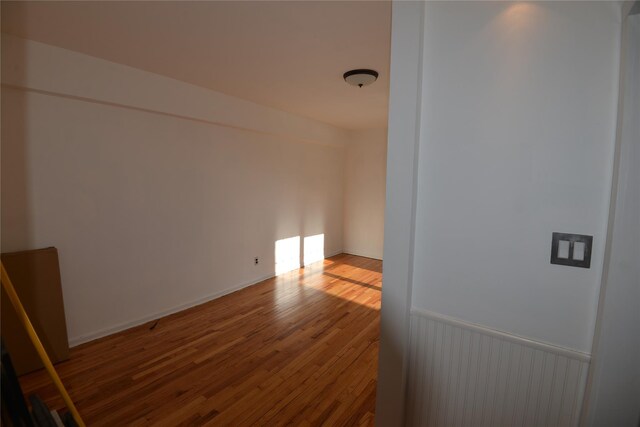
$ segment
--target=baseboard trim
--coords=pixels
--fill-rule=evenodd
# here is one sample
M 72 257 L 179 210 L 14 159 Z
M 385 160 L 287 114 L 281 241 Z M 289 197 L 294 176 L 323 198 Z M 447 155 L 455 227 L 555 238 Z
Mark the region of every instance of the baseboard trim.
M 69 346 L 72 348 L 88 342 L 108 336 L 146 323 L 211 301 L 242 289 L 246 288 L 277 276 L 273 273 L 254 280 L 234 286 L 225 289 L 168 309 L 159 311 L 136 319 L 131 321 L 125 322 L 90 333 L 69 339 Z M 341 249 L 325 255 L 325 259 L 342 254 L 343 250 Z
M 348 250 L 344 249 L 343 253 L 356 256 L 382 261 L 382 257 L 375 256 L 369 253 L 355 250 Z
M 87 334 L 69 339 L 69 346 L 72 348 L 85 343 L 117 333 L 143 324 L 187 309 L 203 304 L 226 295 L 275 277 L 274 273 L 248 282 L 227 288 L 221 291 L 216 292 L 186 303 L 184 303 L 168 309 L 159 311 L 136 319 L 131 321 L 125 322 L 109 327 Z
M 335 251 L 325 254 L 325 259 L 329 258 L 345 253 L 342 249 Z
M 478 332 L 487 335 L 492 336 L 532 348 L 559 355 L 572 359 L 584 362 L 590 362 L 592 355 L 580 351 L 524 337 L 514 334 L 494 329 L 452 317 L 444 315 L 427 310 L 416 308 L 411 308 L 411 315 L 429 318 L 455 326 Z

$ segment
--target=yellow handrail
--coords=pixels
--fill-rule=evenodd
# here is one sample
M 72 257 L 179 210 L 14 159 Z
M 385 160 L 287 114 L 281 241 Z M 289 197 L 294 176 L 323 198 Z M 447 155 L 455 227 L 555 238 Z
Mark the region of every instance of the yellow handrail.
M 4 265 L 0 261 L 0 276 L 2 284 L 18 316 L 29 336 L 44 365 L 56 387 L 62 396 L 66 405 L 79 427 L 86 427 L 72 400 L 66 390 L 43 346 L 28 316 L 25 311 L 12 283 L 5 269 Z

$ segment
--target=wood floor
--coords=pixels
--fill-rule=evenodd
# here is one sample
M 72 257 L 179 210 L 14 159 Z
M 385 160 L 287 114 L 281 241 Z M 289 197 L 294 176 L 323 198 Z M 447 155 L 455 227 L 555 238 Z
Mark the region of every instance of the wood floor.
M 60 374 L 85 421 L 89 426 L 161 425 L 166 426 L 228 425 L 235 426 L 284 425 L 309 426 L 324 425 L 333 426 L 372 425 L 375 401 L 379 330 L 379 315 L 382 274 L 380 261 L 343 254 L 305 268 L 293 271 L 207 303 L 161 319 L 152 330 L 154 322 L 73 348 L 70 360 L 57 365 Z M 63 407 L 46 374 L 41 371 L 21 377 L 24 394 L 38 393 L 53 407 Z

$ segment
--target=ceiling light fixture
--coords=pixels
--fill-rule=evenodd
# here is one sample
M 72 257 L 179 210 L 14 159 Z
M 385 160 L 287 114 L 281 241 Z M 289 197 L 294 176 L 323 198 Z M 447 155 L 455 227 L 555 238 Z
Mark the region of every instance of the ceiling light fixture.
M 378 72 L 368 69 L 356 69 L 344 73 L 343 77 L 346 82 L 351 85 L 361 87 L 369 85 L 376 81 L 378 77 Z

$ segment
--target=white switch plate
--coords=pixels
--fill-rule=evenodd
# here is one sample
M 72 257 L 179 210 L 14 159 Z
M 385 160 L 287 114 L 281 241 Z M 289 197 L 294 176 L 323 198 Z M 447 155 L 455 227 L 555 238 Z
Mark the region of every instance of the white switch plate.
M 585 243 L 583 242 L 576 242 L 574 243 L 573 254 L 573 260 L 580 261 L 584 261 L 585 249 Z
M 558 243 L 558 252 L 557 257 L 563 259 L 569 259 L 569 255 L 570 243 L 572 242 L 565 240 L 560 240 Z

